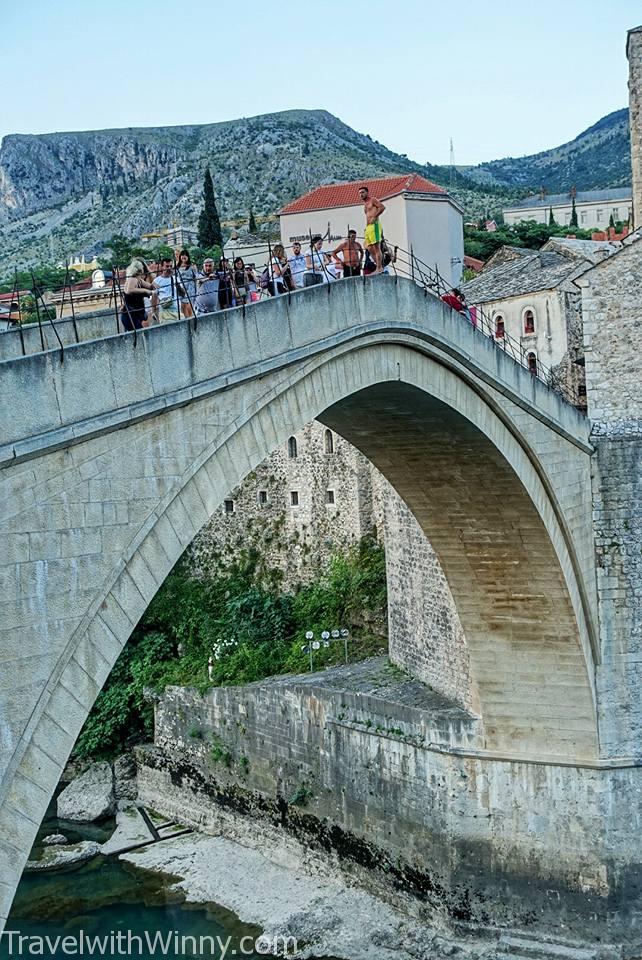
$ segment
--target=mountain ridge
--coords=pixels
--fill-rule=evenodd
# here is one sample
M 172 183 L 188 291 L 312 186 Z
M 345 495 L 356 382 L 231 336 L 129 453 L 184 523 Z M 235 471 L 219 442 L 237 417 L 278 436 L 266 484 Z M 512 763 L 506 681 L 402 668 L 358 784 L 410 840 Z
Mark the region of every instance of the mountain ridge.
M 418 163 L 355 130 L 324 109 L 284 111 L 210 123 L 37 134 L 8 134 L 0 146 L 0 277 L 19 266 L 62 259 L 75 253 L 99 250 L 113 233 L 134 237 L 174 221 L 194 225 L 200 209 L 204 168 L 211 167 L 221 219 L 245 220 L 251 207 L 257 216 L 274 216 L 281 206 L 316 185 L 346 180 L 416 172 L 448 188 L 463 206 L 469 219 L 476 219 L 543 184 L 550 192 L 630 183 L 630 156 L 626 110 L 614 111 L 564 145 L 523 158 L 506 158 L 455 171 L 446 166 Z
M 134 237 L 171 221 L 194 225 L 200 209 L 204 168 L 210 165 L 222 219 L 247 218 L 251 207 L 257 216 L 273 216 L 282 205 L 318 184 L 393 174 L 419 172 L 440 183 L 448 182 L 449 168 L 417 163 L 353 129 L 326 111 L 295 110 L 203 125 L 188 125 L 33 135 L 15 134 L 4 138 L 0 150 L 0 275 L 17 264 L 62 258 L 76 252 L 93 250 L 115 232 Z M 476 200 L 480 214 L 497 196 L 457 175 L 457 184 L 463 201 Z
M 543 185 L 550 193 L 568 191 L 572 186 L 585 190 L 629 185 L 631 181 L 629 117 L 628 108 L 622 108 L 603 117 L 571 140 L 550 149 L 522 157 L 508 157 L 458 169 L 468 177 L 481 184 L 512 188 L 537 189 Z

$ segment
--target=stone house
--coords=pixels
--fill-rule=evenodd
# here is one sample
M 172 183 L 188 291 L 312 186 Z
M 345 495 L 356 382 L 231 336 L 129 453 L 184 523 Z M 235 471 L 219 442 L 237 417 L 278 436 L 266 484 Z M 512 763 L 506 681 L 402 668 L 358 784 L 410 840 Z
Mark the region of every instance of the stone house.
M 585 405 L 581 324 L 581 293 L 574 280 L 594 264 L 610 256 L 619 248 L 619 244 L 552 237 L 540 250 L 503 246 L 490 259 L 481 273 L 461 287 L 468 303 L 481 309 L 499 347 L 521 350 L 525 364 L 535 372 L 550 371 L 552 378 L 562 384 L 569 397 L 580 406 Z
M 631 222 L 633 215 L 632 188 L 629 186 L 606 189 L 586 191 L 576 191 L 572 189 L 568 193 L 551 195 L 543 193 L 515 202 L 512 206 L 503 210 L 505 224 L 510 225 L 525 221 L 535 221 L 539 223 L 548 223 L 551 209 L 556 222 L 562 226 L 569 225 L 571 221 L 574 200 L 577 217 L 578 228 L 603 230 L 608 226 L 612 216 L 615 222 Z
M 407 252 L 412 249 L 416 257 L 431 268 L 436 267 L 450 286 L 458 285 L 463 269 L 463 210 L 446 191 L 418 174 L 404 175 L 320 186 L 283 207 L 279 212 L 281 239 L 287 249 L 295 239 L 305 244 L 315 233 L 324 237 L 326 251 L 333 249 L 347 236 L 348 229 L 356 229 L 359 238 L 363 236 L 365 225 L 363 206 L 358 193 L 360 186 L 368 186 L 371 194 L 384 202 L 386 209 L 381 219 L 384 235 L 388 242 Z M 409 275 L 411 271 L 408 257 L 399 256 L 398 272 Z

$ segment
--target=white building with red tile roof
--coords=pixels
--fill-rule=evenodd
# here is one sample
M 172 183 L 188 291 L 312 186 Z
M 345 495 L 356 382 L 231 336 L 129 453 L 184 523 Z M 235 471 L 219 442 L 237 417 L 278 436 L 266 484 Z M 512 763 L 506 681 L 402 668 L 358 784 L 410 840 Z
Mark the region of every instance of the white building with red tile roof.
M 359 239 L 364 236 L 365 218 L 358 191 L 361 186 L 367 186 L 371 194 L 383 202 L 387 208 L 381 218 L 385 240 L 405 251 L 413 250 L 415 256 L 433 269 L 437 266 L 445 281 L 455 286 L 459 283 L 463 267 L 463 210 L 446 191 L 418 174 L 406 174 L 396 176 L 319 186 L 283 207 L 279 213 L 282 243 L 288 248 L 296 238 L 304 245 L 313 234 L 323 235 L 325 250 L 334 249 L 347 235 L 348 229 L 356 229 Z M 397 266 L 400 275 L 410 270 L 400 252 Z

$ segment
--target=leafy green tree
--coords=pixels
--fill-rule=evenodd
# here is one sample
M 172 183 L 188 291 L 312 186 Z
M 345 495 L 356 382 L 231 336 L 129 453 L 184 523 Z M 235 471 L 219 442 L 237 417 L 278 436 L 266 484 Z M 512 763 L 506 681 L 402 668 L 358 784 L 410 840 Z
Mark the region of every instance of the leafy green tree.
M 212 178 L 209 167 L 205 170 L 203 192 L 203 207 L 198 222 L 198 246 L 204 248 L 209 248 L 215 246 L 222 246 L 222 235 L 220 221 L 216 203 Z
M 151 260 L 158 262 L 165 258 L 174 259 L 174 251 L 168 244 L 160 243 L 147 251 L 147 257 Z
M 132 260 L 134 248 L 134 241 L 125 237 L 120 234 L 114 234 L 107 242 L 107 246 L 111 252 L 111 261 L 114 266 L 119 267 L 125 267 Z
M 252 208 L 250 208 L 248 226 L 248 230 L 250 234 L 255 234 L 257 231 L 257 225 L 255 217 Z
M 306 631 L 348 627 L 352 632 L 348 653 L 356 661 L 380 652 L 384 637 L 370 625 L 377 622 L 386 628 L 386 581 L 384 549 L 368 538 L 345 552 L 334 554 L 322 576 L 289 595 L 280 590 L 278 571 L 270 570 L 255 547 L 244 550 L 235 562 L 222 567 L 219 577 L 194 580 L 184 560 L 179 562 L 163 584 L 117 661 L 84 726 L 74 751 L 76 757 L 111 758 L 133 743 L 153 734 L 153 710 L 143 695 L 145 687 L 162 691 L 168 684 L 195 685 L 203 691 L 213 684 L 242 684 L 290 671 L 299 672 L 308 668 L 307 654 L 302 651 Z M 343 660 L 342 642 L 315 652 L 315 670 Z M 213 676 L 210 682 L 207 666 L 210 655 L 213 659 Z
M 576 206 L 575 198 L 573 195 L 572 200 L 572 208 L 570 222 L 570 227 L 578 227 L 578 220 Z
M 65 282 L 66 270 L 63 268 L 41 265 L 33 268 L 33 277 L 40 291 L 54 291 L 60 289 Z M 22 270 L 8 276 L 0 285 L 0 292 L 12 292 L 15 286 L 20 290 L 31 290 L 33 286 L 32 271 Z M 69 282 L 74 283 L 79 279 L 79 274 L 74 271 L 69 271 Z

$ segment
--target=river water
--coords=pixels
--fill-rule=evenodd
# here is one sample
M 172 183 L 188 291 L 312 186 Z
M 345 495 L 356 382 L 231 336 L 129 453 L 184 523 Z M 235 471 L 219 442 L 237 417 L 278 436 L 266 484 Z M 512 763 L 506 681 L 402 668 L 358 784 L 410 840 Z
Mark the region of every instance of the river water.
M 252 943 L 261 932 L 259 928 L 242 923 L 233 914 L 214 904 L 186 905 L 181 894 L 171 890 L 175 879 L 144 871 L 112 857 L 98 856 L 90 861 L 54 871 L 26 873 L 21 880 L 0 947 L 0 958 L 39 955 L 53 957 L 83 956 L 118 957 L 214 957 L 220 960 L 222 952 L 219 944 L 227 944 L 227 956 L 245 956 L 251 959 L 262 955 L 252 949 Z M 41 838 L 52 833 L 64 833 L 72 843 L 85 838 L 102 842 L 109 837 L 115 826 L 114 820 L 97 825 L 79 825 L 57 820 L 53 803 L 41 827 L 31 857 L 36 860 L 42 852 Z M 40 953 L 37 940 L 22 941 L 22 955 L 18 934 L 34 938 L 51 938 Z M 73 953 L 73 944 L 83 942 L 83 952 Z M 128 931 L 132 950 L 126 952 Z M 76 938 L 63 944 L 62 937 Z M 91 953 L 91 943 L 97 944 Z

